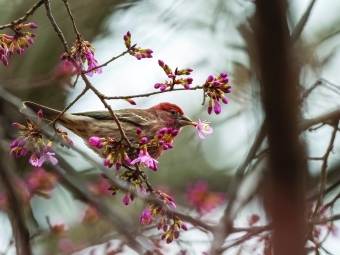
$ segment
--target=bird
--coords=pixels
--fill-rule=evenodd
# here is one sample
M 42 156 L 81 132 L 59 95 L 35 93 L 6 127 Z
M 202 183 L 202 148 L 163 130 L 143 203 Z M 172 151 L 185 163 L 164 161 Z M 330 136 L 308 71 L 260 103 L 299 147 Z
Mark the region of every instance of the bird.
M 163 102 L 146 109 L 139 109 L 138 108 L 113 110 L 121 125 L 122 129 L 134 148 L 138 147 L 140 143 L 140 139 L 136 133 L 137 128 L 141 130 L 143 136 L 150 140 L 163 128 L 169 128 L 180 131 L 181 127 L 192 125 L 193 121 L 189 117 L 185 115 L 183 111 L 178 105 L 167 102 Z M 135 153 L 135 150 L 129 149 L 125 141 L 121 139 L 121 135 L 116 123 L 107 109 L 100 111 L 92 111 L 73 113 L 65 113 L 58 118 L 57 123 L 66 128 L 83 139 L 86 145 L 88 146 L 99 155 L 103 157 L 101 149 L 89 144 L 90 137 L 98 137 L 105 138 L 110 137 L 121 143 L 126 148 L 129 155 Z M 25 113 L 25 109 L 29 108 L 35 112 L 42 110 L 43 118 L 48 121 L 52 121 L 62 112 L 30 101 L 24 101 L 21 112 Z M 158 160 L 165 150 L 161 146 L 150 146 L 147 151 L 151 157 Z

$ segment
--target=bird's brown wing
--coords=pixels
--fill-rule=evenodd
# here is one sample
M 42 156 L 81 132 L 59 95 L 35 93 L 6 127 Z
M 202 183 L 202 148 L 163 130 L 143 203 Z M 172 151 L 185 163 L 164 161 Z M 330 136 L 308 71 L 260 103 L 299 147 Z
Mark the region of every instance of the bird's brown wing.
M 128 111 L 124 110 L 118 110 L 114 111 L 115 114 L 120 122 L 130 123 L 131 124 L 137 127 L 141 127 L 146 123 L 148 123 L 148 119 L 145 117 L 142 117 L 140 113 L 140 109 L 129 109 Z M 98 120 L 111 120 L 113 119 L 109 111 L 89 111 L 91 112 L 73 113 L 72 112 L 73 115 L 90 117 L 95 119 Z

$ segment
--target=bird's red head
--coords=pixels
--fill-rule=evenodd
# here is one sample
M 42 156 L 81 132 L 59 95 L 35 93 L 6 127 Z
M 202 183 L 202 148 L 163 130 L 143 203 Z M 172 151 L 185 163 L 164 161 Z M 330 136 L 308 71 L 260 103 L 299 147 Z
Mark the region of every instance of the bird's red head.
M 184 115 L 184 113 L 182 109 L 177 105 L 170 103 L 166 102 L 162 102 L 164 103 L 161 103 L 153 107 L 154 108 L 158 110 L 161 110 L 169 112 L 172 110 L 177 112 L 181 115 Z
M 174 104 L 166 102 L 156 105 L 150 109 L 152 109 L 156 111 L 160 111 L 160 117 L 167 123 L 169 127 L 172 126 L 175 128 L 179 128 L 186 125 L 190 125 L 192 123 L 191 119 L 186 116 L 183 111 L 180 107 Z

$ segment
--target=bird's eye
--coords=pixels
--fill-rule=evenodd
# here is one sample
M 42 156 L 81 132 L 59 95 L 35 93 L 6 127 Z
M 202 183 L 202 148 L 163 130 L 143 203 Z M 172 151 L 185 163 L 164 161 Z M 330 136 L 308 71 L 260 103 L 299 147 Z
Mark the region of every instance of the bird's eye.
M 171 115 L 176 115 L 178 113 L 174 110 L 170 110 Z

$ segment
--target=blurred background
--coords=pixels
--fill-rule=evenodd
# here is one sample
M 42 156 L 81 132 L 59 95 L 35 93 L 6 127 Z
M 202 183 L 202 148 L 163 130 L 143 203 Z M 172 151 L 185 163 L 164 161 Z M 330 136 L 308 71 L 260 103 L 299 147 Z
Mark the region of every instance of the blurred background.
M 96 48 L 95 56 L 99 63 L 103 63 L 112 57 L 118 55 L 125 50 L 123 35 L 129 30 L 132 35 L 132 42 L 143 48 L 149 48 L 154 51 L 153 58 L 139 61 L 128 55 L 120 58 L 104 68 L 101 75 L 94 75 L 90 80 L 95 87 L 108 97 L 153 92 L 155 83 L 163 82 L 166 78 L 156 60 L 161 59 L 171 67 L 192 68 L 193 85 L 202 85 L 208 75 L 215 75 L 225 71 L 229 74 L 232 87 L 228 105 L 223 105 L 221 115 L 207 115 L 207 105 L 202 106 L 202 91 L 188 91 L 167 93 L 146 98 L 136 98 L 137 108 L 147 108 L 164 100 L 180 105 L 188 116 L 195 120 L 199 118 L 210 121 L 215 133 L 204 140 L 199 139 L 193 127 L 185 128 L 175 143 L 175 149 L 165 153 L 160 162 L 158 172 L 149 172 L 149 177 L 154 186 L 167 190 L 185 212 L 198 216 L 188 205 L 186 194 L 188 187 L 198 181 L 204 181 L 209 184 L 209 191 L 226 193 L 230 181 L 253 141 L 257 131 L 263 120 L 260 88 L 256 76 L 257 63 L 253 34 L 248 22 L 254 12 L 254 3 L 248 0 L 176 1 L 159 1 L 155 0 L 133 1 L 91 0 L 73 1 L 69 0 L 80 34 Z M 63 46 L 54 32 L 42 6 L 28 20 L 37 24 L 35 43 L 21 56 L 16 55 L 11 59 L 8 67 L 0 66 L 0 86 L 18 99 L 32 101 L 61 110 L 82 91 L 84 85 L 80 80 L 73 89 L 63 81 L 55 78 L 55 69 L 63 52 Z M 62 238 L 69 237 L 73 244 L 65 244 L 73 247 L 64 253 L 78 250 L 78 254 L 104 254 L 103 249 L 110 239 L 120 240 L 116 230 L 102 217 L 92 224 L 84 226 L 83 219 L 89 212 L 89 205 L 68 184 L 61 180 L 50 193 L 50 198 L 35 196 L 29 201 L 35 223 L 30 222 L 32 229 L 42 234 L 33 241 L 34 254 L 61 254 L 59 234 L 49 235 L 48 220 L 52 226 L 63 224 L 66 230 Z M 340 74 L 338 69 L 340 62 L 339 48 L 340 2 L 330 0 L 316 1 L 301 37 L 295 46 L 301 67 L 300 84 L 305 90 L 321 77 L 334 84 L 340 84 Z M 321 86 L 314 90 L 301 107 L 302 118 L 310 118 L 334 109 L 339 106 L 339 93 Z M 62 148 L 57 150 L 59 157 L 64 159 L 73 169 L 81 174 L 81 184 L 89 187 L 100 181 L 100 173 L 88 160 L 71 150 Z M 137 200 L 127 207 L 122 202 L 122 195 L 100 197 L 108 207 L 137 229 L 141 228 L 138 218 L 146 204 Z M 159 249 L 172 254 L 187 249 L 193 254 L 199 254 L 209 249 L 210 236 L 196 230 L 184 235 L 181 245 L 170 244 Z M 12 122 L 23 123 L 24 118 L 16 108 L 4 98 L 0 98 L 1 125 L 5 139 L 2 144 L 6 151 L 11 140 L 15 138 L 17 130 L 11 127 Z M 322 156 L 329 142 L 332 128 L 325 126 L 315 131 L 302 133 L 310 157 Z M 22 16 L 37 1 L 31 0 L 20 0 L 10 1 L 0 0 L 0 25 L 6 24 Z M 62 1 L 51 1 L 51 7 L 56 21 L 65 35 L 70 46 L 76 37 Z M 15 247 L 11 246 L 7 252 L 12 233 L 10 221 L 5 211 L 0 213 L 0 252 L 15 254 Z M 68 112 L 78 112 L 104 109 L 102 103 L 92 92 L 88 92 Z M 309 0 L 289 1 L 288 22 L 292 30 L 310 4 Z M 255 199 L 245 208 L 236 221 L 237 226 L 247 225 L 247 218 L 251 213 L 264 214 L 259 201 Z M 32 168 L 25 159 L 16 160 L 9 158 L 10 171 L 23 178 L 27 177 Z M 330 176 L 339 170 L 339 140 L 336 138 L 330 158 L 329 166 Z M 321 162 L 309 161 L 309 188 L 315 187 L 320 169 Z M 101 159 L 84 145 L 81 139 L 70 134 L 76 145 L 86 152 L 91 159 L 100 163 Z M 217 222 L 224 209 L 223 205 L 202 217 L 207 221 Z M 340 244 L 330 237 L 325 246 L 336 255 L 340 250 Z M 122 100 L 108 101 L 113 109 L 135 107 Z M 159 233 L 150 231 L 145 236 L 155 235 L 155 240 L 159 240 Z M 122 254 L 134 254 L 132 250 L 125 247 Z M 115 249 L 120 243 L 113 240 L 110 245 Z M 54 172 L 50 166 L 43 167 L 47 172 Z M 224 254 L 237 254 L 235 248 Z M 259 223 L 266 223 L 265 217 L 261 217 Z M 241 254 L 253 254 L 251 249 Z M 11 29 L 2 33 L 11 34 Z

